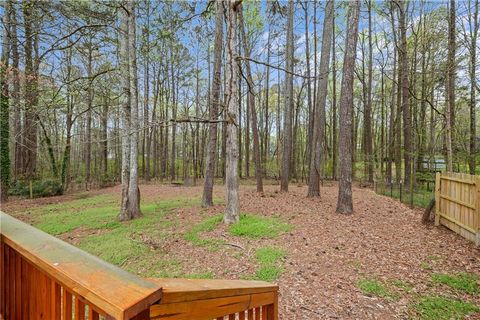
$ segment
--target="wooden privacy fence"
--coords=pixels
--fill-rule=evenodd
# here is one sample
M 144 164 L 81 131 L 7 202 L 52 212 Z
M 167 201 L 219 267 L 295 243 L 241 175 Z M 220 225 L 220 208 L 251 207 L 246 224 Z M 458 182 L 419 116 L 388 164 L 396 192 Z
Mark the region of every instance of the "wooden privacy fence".
M 278 320 L 278 286 L 260 281 L 222 280 L 156 279 L 145 279 L 129 273 L 20 221 L 0 211 L 0 319 L 11 320 L 17 319 L 74 320 L 114 319 L 125 320 L 170 319 L 174 320 L 189 319 L 202 320 L 218 319 Z
M 435 192 L 436 213 L 435 220 L 436 225 L 443 225 L 464 237 L 476 243 L 476 245 L 480 245 L 480 177 L 472 175 L 466 174 L 446 172 L 447 173 L 436 173 Z

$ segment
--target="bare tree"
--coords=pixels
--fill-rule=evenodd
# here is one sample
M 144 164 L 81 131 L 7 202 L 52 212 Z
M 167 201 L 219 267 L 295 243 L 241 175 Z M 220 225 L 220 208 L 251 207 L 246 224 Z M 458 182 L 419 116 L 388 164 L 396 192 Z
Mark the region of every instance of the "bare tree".
M 128 20 L 128 45 L 129 67 L 130 93 L 131 128 L 130 137 L 130 178 L 128 195 L 129 199 L 128 203 L 129 207 L 128 211 L 131 218 L 135 218 L 141 215 L 140 206 L 140 193 L 138 185 L 138 146 L 137 142 L 139 137 L 138 94 L 138 89 L 136 45 L 136 13 L 135 2 L 131 1 L 127 2 L 129 11 Z
M 4 202 L 8 200 L 8 192 L 10 181 L 10 163 L 9 140 L 9 99 L 8 74 L 10 51 L 10 16 L 12 11 L 11 8 L 12 2 L 4 3 L 2 22 L 3 29 L 1 33 L 3 36 L 0 61 L 0 201 Z
M 476 89 L 477 82 L 476 73 L 476 59 L 478 35 L 480 25 L 479 8 L 479 0 L 473 0 L 474 4 L 473 13 L 471 7 L 471 1 L 468 1 L 468 20 L 470 32 L 464 32 L 465 37 L 470 33 L 470 41 L 465 40 L 469 43 L 468 47 L 470 55 L 469 65 L 470 87 L 470 99 L 469 103 L 470 111 L 470 126 L 469 157 L 469 172 L 473 175 L 475 174 L 476 160 L 475 161 L 476 153 Z
M 254 86 L 250 64 L 249 60 L 245 60 L 246 72 L 246 76 L 248 91 L 248 99 L 250 111 L 250 119 L 252 131 L 253 139 L 254 155 L 255 165 L 255 169 L 257 192 L 263 193 L 263 175 L 259 136 L 258 130 L 257 115 L 255 104 L 255 97 Z M 240 26 L 240 32 L 242 36 L 244 51 L 246 57 L 250 57 L 250 53 L 251 51 L 249 42 L 247 38 L 243 16 L 242 8 L 244 7 L 240 6 L 238 17 Z
M 285 80 L 286 86 L 285 97 L 284 120 L 284 130 L 283 149 L 281 173 L 281 192 L 288 192 L 292 144 L 292 123 L 294 99 L 293 94 L 293 87 L 294 41 L 293 29 L 294 11 L 294 0 L 289 0 L 288 5 L 288 18 L 287 27 L 286 50 L 286 73 Z
M 372 129 L 372 78 L 373 68 L 372 70 L 373 62 L 372 25 L 372 0 L 368 0 L 368 58 L 367 101 L 364 102 L 365 104 L 364 123 L 365 121 L 365 145 L 366 167 L 366 171 L 368 178 L 368 183 L 373 183 L 373 149 L 372 142 L 373 144 Z M 362 58 L 365 60 L 365 57 Z
M 340 174 L 339 189 L 336 212 L 343 214 L 353 214 L 352 187 L 352 136 L 353 90 L 354 74 L 356 54 L 356 49 L 358 37 L 358 26 L 360 10 L 360 1 L 349 1 L 348 16 L 347 20 L 348 22 L 343 68 L 343 73 L 341 89 L 340 106 L 339 158 L 340 160 Z
M 399 18 L 400 38 L 399 61 L 400 61 L 399 74 L 401 77 L 401 99 L 402 103 L 403 125 L 404 147 L 404 178 L 406 183 L 410 183 L 413 177 L 411 167 L 413 154 L 412 141 L 412 124 L 409 99 L 410 99 L 410 95 L 409 90 L 410 88 L 408 74 L 408 60 L 407 41 L 406 18 L 406 12 L 405 3 L 402 1 L 398 1 L 397 4 L 399 8 Z
M 129 220 L 137 217 L 141 215 L 140 208 L 140 194 L 138 186 L 138 170 L 137 166 L 138 154 L 137 142 L 138 134 L 138 105 L 136 51 L 136 45 L 135 3 L 127 0 L 121 10 L 121 22 L 119 38 L 120 71 L 122 79 L 123 94 L 124 96 L 122 112 L 123 119 L 122 150 L 122 198 L 121 211 L 119 217 L 120 220 Z
M 218 117 L 218 107 L 220 98 L 222 54 L 223 42 L 223 7 L 222 0 L 216 0 L 215 30 L 214 49 L 214 57 L 213 78 L 209 108 L 209 117 L 212 121 L 209 125 L 209 136 L 207 146 L 207 150 L 205 170 L 205 177 L 202 200 L 202 206 L 213 206 L 213 190 L 215 169 L 217 142 L 217 124 L 215 121 Z
M 319 75 L 317 93 L 314 109 L 315 114 L 314 119 L 312 146 L 311 145 L 312 155 L 310 159 L 309 184 L 308 189 L 308 197 L 315 197 L 320 196 L 320 183 L 323 154 L 326 150 L 324 145 L 326 116 L 325 110 L 328 87 L 330 57 L 332 42 L 332 37 L 334 18 L 334 1 L 330 0 L 326 3 L 322 41 L 320 67 L 318 74 Z
M 238 80 L 237 41 L 236 33 L 237 29 L 237 11 L 241 2 L 237 0 L 230 0 L 226 2 L 227 7 L 227 60 L 226 71 L 225 102 L 227 110 L 226 115 L 226 174 L 225 178 L 227 203 L 224 215 L 224 223 L 229 224 L 239 221 L 240 217 L 240 209 L 238 187 L 239 189 L 238 176 L 238 155 L 239 151 L 238 140 L 238 90 Z
M 455 49 L 456 44 L 455 37 L 455 23 L 456 15 L 455 0 L 451 0 L 450 3 L 448 23 L 448 51 L 447 74 L 447 106 L 445 114 L 446 122 L 446 140 L 447 162 L 447 170 L 451 172 L 453 171 L 453 155 L 454 135 L 453 131 L 454 125 L 455 97 L 455 78 L 456 74 Z

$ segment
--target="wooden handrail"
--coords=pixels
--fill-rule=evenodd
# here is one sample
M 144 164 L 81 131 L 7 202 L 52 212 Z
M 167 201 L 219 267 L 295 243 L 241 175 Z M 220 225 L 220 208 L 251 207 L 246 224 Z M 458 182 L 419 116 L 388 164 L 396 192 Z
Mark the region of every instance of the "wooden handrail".
M 162 292 L 160 284 L 146 280 L 125 271 L 58 239 L 47 234 L 0 211 L 0 222 L 2 249 L 2 278 L 4 282 L 7 269 L 4 265 L 8 257 L 4 257 L 5 251 L 15 251 L 10 254 L 20 256 L 51 279 L 64 288 L 66 293 L 71 294 L 78 298 L 78 303 L 87 303 L 101 314 L 121 320 L 131 318 L 148 309 L 150 305 L 161 299 Z M 16 288 L 14 283 L 10 289 Z M 10 270 L 13 275 L 16 270 Z M 3 291 L 6 286 L 1 286 Z M 13 267 L 17 266 L 14 261 Z
M 0 278 L 1 282 L 0 303 L 0 319 L 14 319 L 95 320 L 102 316 L 106 319 L 133 320 L 164 319 L 176 320 L 247 319 L 278 320 L 278 286 L 262 281 L 228 280 L 154 279 L 144 279 L 129 273 L 12 217 L 0 211 Z
M 159 319 L 182 320 L 193 319 L 198 320 L 215 318 L 224 320 L 224 316 L 230 319 L 253 319 L 278 320 L 278 286 L 273 284 L 261 281 L 231 280 L 210 280 L 188 279 L 157 279 L 151 278 L 150 280 L 163 287 L 163 296 L 161 301 L 150 307 L 150 319 Z

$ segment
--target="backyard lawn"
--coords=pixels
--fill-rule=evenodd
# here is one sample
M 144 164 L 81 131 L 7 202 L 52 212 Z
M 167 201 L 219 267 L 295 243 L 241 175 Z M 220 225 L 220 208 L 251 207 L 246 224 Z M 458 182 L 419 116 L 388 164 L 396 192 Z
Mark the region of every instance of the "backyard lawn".
M 118 222 L 120 186 L 111 188 L 56 197 L 29 200 L 13 198 L 2 210 L 47 232 L 127 270 L 145 277 L 164 277 L 258 279 L 280 284 L 280 319 L 387 319 L 396 318 L 445 319 L 480 318 L 480 251 L 471 243 L 444 228 L 426 227 L 420 223 L 421 210 L 413 210 L 393 199 L 379 195 L 368 189 L 354 188 L 354 216 L 346 216 L 335 214 L 337 187 L 333 184 L 323 186 L 321 199 L 306 198 L 307 187 L 291 185 L 289 194 L 278 194 L 278 186 L 268 185 L 263 196 L 256 194 L 255 186 L 241 185 L 241 221 L 226 228 L 222 223 L 222 213 L 224 208 L 223 187 L 217 187 L 214 192 L 216 205 L 208 210 L 200 207 L 202 188 L 154 184 L 141 185 L 143 217 L 129 222 Z

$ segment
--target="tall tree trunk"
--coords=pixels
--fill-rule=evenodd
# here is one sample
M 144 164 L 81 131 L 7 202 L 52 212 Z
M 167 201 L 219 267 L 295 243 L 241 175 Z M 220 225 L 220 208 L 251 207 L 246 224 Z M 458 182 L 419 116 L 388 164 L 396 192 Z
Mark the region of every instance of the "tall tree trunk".
M 38 30 L 32 30 L 36 25 L 36 19 L 39 19 L 36 15 L 36 3 L 32 1 L 26 1 L 21 4 L 23 7 L 25 42 L 25 76 L 26 80 L 25 87 L 25 109 L 24 124 L 25 138 L 24 143 L 25 147 L 24 164 L 23 173 L 27 179 L 33 179 L 36 173 L 37 137 L 36 111 L 38 99 L 37 84 L 37 69 L 34 65 L 34 52 L 37 41 L 35 41 L 36 36 Z
M 338 150 L 337 141 L 337 92 L 336 88 L 337 76 L 336 54 L 335 47 L 336 43 L 335 24 L 335 12 L 332 19 L 332 179 L 337 181 L 337 154 Z
M 93 96 L 93 86 L 91 82 L 89 82 L 87 94 L 87 114 L 86 131 L 85 166 L 85 189 L 89 191 L 91 184 L 91 158 L 92 154 L 91 150 L 92 142 L 92 136 L 91 132 L 92 120 Z M 90 80 L 92 76 L 92 59 L 93 51 L 91 39 L 88 40 L 87 47 L 87 60 L 87 75 Z
M 140 193 L 138 185 L 138 145 L 137 143 L 139 135 L 138 96 L 137 61 L 136 50 L 136 13 L 135 2 L 128 1 L 129 16 L 128 17 L 128 47 L 129 65 L 130 99 L 131 124 L 130 139 L 130 172 L 128 196 L 129 199 L 128 204 L 129 205 L 128 209 L 130 218 L 135 218 L 141 216 L 140 205 Z
M 308 7 L 309 1 L 305 1 L 302 4 L 305 13 L 304 17 L 305 25 L 305 56 L 306 62 L 307 84 L 307 99 L 308 119 L 307 142 L 306 140 L 307 146 L 306 145 L 307 153 L 307 162 L 310 164 L 313 153 L 315 152 L 313 148 L 314 146 L 313 139 L 314 135 L 313 132 L 314 128 L 315 108 L 312 103 L 312 96 L 311 79 L 310 54 L 309 37 L 310 39 L 309 30 L 309 19 L 308 21 L 309 12 Z M 310 125 L 311 122 L 314 125 Z
M 367 167 L 368 182 L 373 184 L 373 173 L 374 165 L 373 161 L 372 130 L 372 87 L 373 59 L 372 24 L 372 0 L 368 0 L 368 49 L 369 47 L 368 59 L 367 101 L 365 101 L 365 112 L 364 116 L 365 128 L 365 151 Z
M 176 57 L 173 53 L 173 47 L 171 50 L 171 57 L 170 66 L 171 70 L 172 92 L 172 119 L 176 120 L 177 116 L 177 100 L 178 102 L 177 90 L 178 84 L 176 84 L 175 79 L 174 64 Z M 170 179 L 172 182 L 175 181 L 176 175 L 176 135 L 177 125 L 175 120 L 172 125 L 172 135 L 171 154 Z
M 346 38 L 346 45 L 344 58 L 340 105 L 340 130 L 339 134 L 340 138 L 339 145 L 340 171 L 340 177 L 338 199 L 336 210 L 337 213 L 346 214 L 353 214 L 352 187 L 352 128 L 353 98 L 353 90 L 354 74 L 358 35 L 358 26 L 360 10 L 360 1 L 349 1 L 348 16 L 347 22 L 349 21 Z
M 470 174 L 474 175 L 476 171 L 476 124 L 476 84 L 478 84 L 476 79 L 476 55 L 478 34 L 480 22 L 479 11 L 479 0 L 475 0 L 473 18 L 469 18 L 470 28 L 471 31 L 470 34 L 471 39 L 470 44 L 470 62 L 469 66 L 470 80 L 470 99 L 469 103 L 470 107 L 470 121 L 469 164 L 469 170 Z M 471 20 L 473 20 L 473 25 L 471 24 Z
M 314 118 L 313 136 L 311 150 L 313 151 L 310 161 L 308 193 L 308 197 L 316 197 L 320 196 L 320 182 L 323 162 L 322 159 L 326 151 L 326 146 L 324 145 L 326 116 L 325 110 L 328 87 L 329 72 L 329 68 L 332 40 L 334 8 L 334 0 L 328 0 L 326 4 L 322 40 L 321 56 L 319 74 L 317 93 L 314 109 L 315 113 Z
M 218 106 L 220 102 L 221 74 L 223 39 L 223 4 L 222 0 L 216 0 L 215 32 L 214 49 L 213 84 L 212 82 L 211 96 L 209 108 L 209 119 L 212 121 L 209 125 L 209 137 L 207 145 L 207 154 L 205 170 L 205 177 L 202 200 L 202 206 L 213 206 L 213 190 L 216 158 L 217 140 L 217 125 L 216 121 L 218 117 Z
M 238 66 L 236 49 L 238 44 L 236 39 L 237 21 L 237 11 L 241 2 L 235 0 L 231 0 L 225 3 L 228 7 L 227 12 L 228 21 L 227 26 L 227 55 L 226 78 L 225 94 L 226 98 L 226 123 L 227 127 L 226 142 L 226 197 L 227 203 L 224 215 L 224 223 L 229 224 L 239 221 L 240 217 L 240 209 L 238 187 L 238 134 L 237 130 L 238 116 Z
M 453 155 L 454 135 L 453 131 L 454 127 L 455 93 L 455 77 L 456 73 L 455 56 L 456 47 L 455 38 L 455 19 L 456 15 L 455 10 L 455 0 L 451 0 L 449 9 L 448 46 L 447 76 L 447 109 L 445 114 L 446 118 L 446 135 L 447 163 L 447 170 L 451 172 L 453 171 Z
M 253 140 L 255 167 L 256 182 L 257 192 L 263 193 L 263 177 L 262 164 L 260 150 L 260 145 L 258 129 L 257 116 L 255 104 L 255 100 L 254 85 L 251 70 L 250 63 L 247 59 L 244 63 L 246 67 L 246 73 L 248 92 L 247 96 L 248 98 L 250 110 L 250 116 Z M 240 30 L 243 40 L 244 52 L 246 57 L 249 58 L 250 56 L 250 45 L 246 35 L 245 26 L 243 16 L 242 7 L 240 4 L 238 12 L 238 18 L 240 26 Z
M 264 171 L 263 174 L 267 178 L 267 174 L 266 170 L 269 154 L 270 129 L 269 124 L 269 105 L 270 83 L 270 68 L 268 65 L 266 68 L 265 97 L 264 101 L 265 107 L 265 119 L 264 138 L 264 142 L 263 169 Z M 270 41 L 271 43 L 271 37 L 270 26 L 267 39 L 267 64 L 270 64 L 271 48 Z
M 73 119 L 73 106 L 74 106 L 70 83 L 72 70 L 72 48 L 68 48 L 66 55 L 66 70 L 67 90 L 66 105 L 67 110 L 66 113 L 66 138 L 65 147 L 62 160 L 61 179 L 62 193 L 68 189 L 68 185 L 70 178 L 70 168 L 71 146 Z
M 412 130 L 409 97 L 408 61 L 408 59 L 406 25 L 406 10 L 404 2 L 400 1 L 399 3 L 400 15 L 399 19 L 400 35 L 400 49 L 399 53 L 400 57 L 400 67 L 399 69 L 401 76 L 402 108 L 403 120 L 404 152 L 404 179 L 405 183 L 409 183 L 411 180 L 412 169 L 411 171 L 411 161 L 413 154 L 411 136 L 412 138 Z
M 286 53 L 286 73 L 285 80 L 286 84 L 284 118 L 284 134 L 281 176 L 281 191 L 284 192 L 288 192 L 288 190 L 292 145 L 292 113 L 294 100 L 293 97 L 293 83 L 294 45 L 293 25 L 294 13 L 294 0 L 289 0 L 288 7 L 288 13 Z
M 130 105 L 131 95 L 129 67 L 129 53 L 128 35 L 129 23 L 127 8 L 121 8 L 120 10 L 121 18 L 119 32 L 119 69 L 123 96 L 122 107 L 122 130 L 120 130 L 122 150 L 121 179 L 122 188 L 121 207 L 119 216 L 119 220 L 123 221 L 132 219 L 129 213 L 129 195 L 128 197 L 130 175 L 129 171 L 130 161 L 130 130 L 131 125 L 130 120 Z
M 11 36 L 10 17 L 13 11 L 12 8 L 12 2 L 4 2 L 3 9 L 3 19 L 2 23 L 3 27 L 3 41 L 0 64 L 0 200 L 2 203 L 8 200 L 8 193 L 10 181 L 10 159 L 9 136 L 9 98 L 8 75 Z
M 109 96 L 110 92 L 108 90 L 104 98 L 104 103 L 102 111 L 101 122 L 102 123 L 101 130 L 101 139 L 102 161 L 102 173 L 104 178 L 108 178 L 108 142 L 107 138 L 108 138 L 107 134 L 108 130 L 108 123 L 109 101 Z
M 14 130 L 13 134 L 14 140 L 14 154 L 13 158 L 14 168 L 14 180 L 17 180 L 18 176 L 22 174 L 23 162 L 23 154 L 24 142 L 23 138 L 24 134 L 22 127 L 21 110 L 20 72 L 19 67 L 19 61 L 20 61 L 18 48 L 17 25 L 17 13 L 14 7 L 16 4 L 13 0 L 9 0 L 9 4 L 12 8 L 10 16 L 10 32 L 11 50 L 12 60 L 13 82 L 13 90 L 11 93 L 12 103 L 14 107 Z
M 151 1 L 145 1 L 146 11 L 146 26 L 144 29 L 144 37 L 146 49 L 145 55 L 144 70 L 144 94 L 143 117 L 143 124 L 144 128 L 143 133 L 142 164 L 142 170 L 146 181 L 150 181 L 150 151 L 151 142 L 149 138 L 149 103 L 150 87 L 149 89 L 150 81 L 150 14 L 150 5 Z

